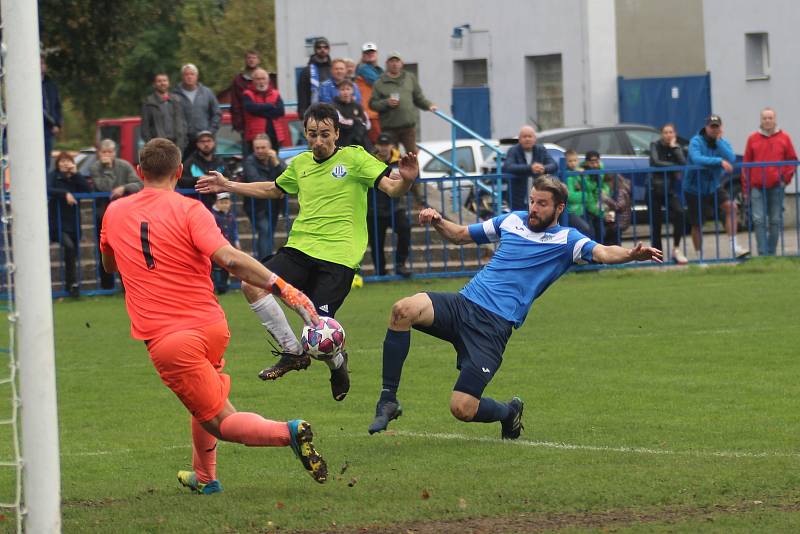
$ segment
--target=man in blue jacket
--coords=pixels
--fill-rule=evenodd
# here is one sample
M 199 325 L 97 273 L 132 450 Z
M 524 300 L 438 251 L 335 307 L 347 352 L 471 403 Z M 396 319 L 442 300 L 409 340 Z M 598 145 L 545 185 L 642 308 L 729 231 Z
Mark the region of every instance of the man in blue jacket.
M 504 173 L 511 174 L 512 178 L 509 182 L 507 197 L 509 208 L 513 211 L 528 209 L 528 193 L 531 189 L 532 179 L 542 175 L 550 174 L 555 175 L 558 170 L 558 165 L 548 153 L 544 146 L 536 143 L 536 133 L 533 127 L 526 125 L 519 131 L 518 144 L 509 149 L 503 164 Z
M 749 254 L 749 250 L 738 245 L 736 240 L 737 222 L 737 207 L 725 187 L 720 185 L 723 175 L 732 173 L 735 154 L 729 142 L 723 138 L 722 121 L 718 115 L 712 114 L 706 118 L 705 125 L 691 140 L 689 145 L 688 164 L 702 166 L 703 169 L 689 171 L 684 181 L 683 190 L 687 206 L 688 217 L 691 225 L 692 239 L 696 251 L 701 252 L 702 242 L 702 225 L 705 220 L 716 218 L 720 206 L 724 212 L 724 224 L 727 233 L 730 237 L 732 249 L 736 257 L 743 257 Z

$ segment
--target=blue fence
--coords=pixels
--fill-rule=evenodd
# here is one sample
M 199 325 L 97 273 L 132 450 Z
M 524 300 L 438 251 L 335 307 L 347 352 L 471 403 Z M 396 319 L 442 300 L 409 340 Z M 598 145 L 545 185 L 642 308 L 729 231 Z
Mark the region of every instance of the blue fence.
M 798 256 L 800 249 L 800 195 L 790 194 L 780 200 L 780 209 L 772 209 L 771 224 L 768 200 L 772 190 L 751 185 L 759 182 L 754 172 L 796 172 L 798 161 L 773 163 L 741 164 L 718 191 L 701 198 L 702 202 L 693 204 L 681 192 L 681 181 L 701 168 L 695 166 L 622 170 L 617 173 L 595 170 L 564 174 L 560 178 L 573 186 L 573 197 L 560 223 L 578 227 L 601 243 L 631 245 L 636 242 L 652 243 L 660 238 L 666 261 L 675 261 L 681 254 L 693 263 L 738 261 L 743 248 L 756 255 L 759 241 L 767 247 L 772 228 L 776 256 Z M 394 280 L 413 274 L 416 278 L 468 276 L 476 272 L 492 257 L 494 246 L 454 245 L 445 242 L 432 228 L 418 225 L 419 202 L 410 194 L 395 200 L 376 190 L 370 190 L 368 198 L 369 245 L 362 263 L 362 273 L 367 281 Z M 108 193 L 73 194 L 79 203 L 69 208 L 74 213 L 65 218 L 56 204 L 53 216 L 54 243 L 52 248 L 54 297 L 70 294 L 71 265 L 75 265 L 74 278 L 78 293 L 86 295 L 112 293 L 120 290 L 120 281 L 104 280 L 98 246 L 98 224 L 108 200 Z M 424 179 L 422 203 L 440 211 L 445 217 L 460 224 L 477 223 L 504 212 L 514 203 L 507 174 Z M 243 249 L 260 258 L 271 253 L 284 244 L 298 209 L 294 198 L 272 201 L 234 198 L 233 208 Z M 696 251 L 692 243 L 692 222 L 698 222 L 702 214 L 703 225 L 695 224 L 700 245 Z M 728 228 L 738 240 L 732 240 L 726 230 L 726 213 L 729 218 Z M 64 219 L 73 219 L 72 227 L 61 226 Z M 595 269 L 601 266 L 587 265 L 576 269 Z M 625 185 L 631 187 L 625 204 Z M 745 173 L 745 195 L 740 177 Z M 185 189 L 184 194 L 195 196 L 195 192 Z M 605 192 L 593 197 L 594 190 Z

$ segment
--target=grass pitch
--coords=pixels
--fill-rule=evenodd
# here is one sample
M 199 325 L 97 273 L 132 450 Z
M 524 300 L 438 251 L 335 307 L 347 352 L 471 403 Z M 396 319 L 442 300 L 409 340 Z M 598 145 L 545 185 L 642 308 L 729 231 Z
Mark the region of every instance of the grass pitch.
M 499 424 L 464 424 L 451 417 L 447 403 L 456 376 L 454 351 L 448 344 L 415 331 L 399 394 L 405 413 L 386 433 L 370 436 L 366 432 L 380 387 L 381 348 L 390 306 L 397 299 L 421 290 L 453 291 L 463 285 L 463 280 L 415 281 L 367 286 L 353 291 L 337 316 L 347 331 L 353 387 L 343 404 L 331 400 L 327 368 L 321 363 L 268 384 L 258 380 L 256 373 L 275 360 L 267 353 L 264 333 L 238 293 L 222 297 L 233 335 L 227 358 L 234 406 L 280 420 L 302 417 L 310 421 L 333 476 L 325 486 L 314 483 L 289 451 L 220 443 L 218 470 L 225 492 L 211 497 L 192 496 L 177 486 L 175 471 L 189 467 L 191 455 L 188 414 L 156 376 L 143 345 L 130 339 L 123 298 L 94 298 L 55 305 L 64 532 L 332 532 L 528 532 L 554 529 L 578 532 L 612 529 L 619 532 L 787 532 L 800 530 L 800 445 L 800 374 L 798 312 L 800 261 L 753 261 L 742 265 L 701 270 L 624 270 L 566 275 L 535 304 L 525 325 L 512 335 L 502 367 L 486 394 L 503 400 L 519 394 L 526 402 L 523 436 L 518 442 L 501 442 Z M 1 501 L 10 499 L 12 483 L 7 469 L 0 472 Z M 0 527 L 11 531 L 14 521 L 7 513 Z M 8 432 L 3 428 L 3 452 L 7 452 Z

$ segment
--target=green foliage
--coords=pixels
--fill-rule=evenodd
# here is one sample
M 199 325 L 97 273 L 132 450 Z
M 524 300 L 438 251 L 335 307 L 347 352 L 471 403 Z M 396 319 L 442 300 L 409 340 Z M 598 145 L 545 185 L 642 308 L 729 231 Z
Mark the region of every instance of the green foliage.
M 102 0 L 39 0 L 40 31 L 42 46 L 47 55 L 49 72 L 58 83 L 64 96 L 70 98 L 78 109 L 91 121 L 105 113 L 130 109 L 130 103 L 113 100 L 117 84 L 141 83 L 141 79 L 123 80 L 122 60 L 134 46 L 141 31 L 169 18 L 174 6 L 147 0 L 130 1 Z
M 153 0 L 39 0 L 40 30 L 43 51 L 47 54 L 48 72 L 58 84 L 64 100 L 71 103 L 71 112 L 66 115 L 64 136 L 59 139 L 59 148 L 90 144 L 94 134 L 94 122 L 97 118 L 139 114 L 142 98 L 150 91 L 153 75 L 158 72 L 168 72 L 174 86 L 180 79 L 179 66 L 186 62 L 196 63 L 201 72 L 201 81 L 217 92 L 225 89 L 242 66 L 244 51 L 254 49 L 261 53 L 263 67 L 274 70 L 275 63 L 274 0 L 181 0 L 166 3 Z
M 215 93 L 227 89 L 236 73 L 242 69 L 244 53 L 251 48 L 261 55 L 261 66 L 268 70 L 275 70 L 275 43 L 274 0 L 231 0 L 222 4 L 216 0 L 186 0 L 182 11 L 183 29 L 178 59 L 182 63 L 195 63 L 199 68 L 201 82 L 210 87 Z
M 92 298 L 55 305 L 64 532 L 231 532 L 352 531 L 493 532 L 525 532 L 559 528 L 675 532 L 786 532 L 798 530 L 797 434 L 800 363 L 795 309 L 800 287 L 800 261 L 773 262 L 699 271 L 622 271 L 568 275 L 551 287 L 534 306 L 525 325 L 512 335 L 501 369 L 486 394 L 504 400 L 517 393 L 526 400 L 525 431 L 518 442 L 501 442 L 498 424 L 466 424 L 453 419 L 447 405 L 456 374 L 454 350 L 447 343 L 414 331 L 399 396 L 406 412 L 384 434 L 366 435 L 380 387 L 381 346 L 392 302 L 418 291 L 456 291 L 464 280 L 416 280 L 402 283 L 372 284 L 353 291 L 337 316 L 347 330 L 353 386 L 345 402 L 331 400 L 326 366 L 319 364 L 266 384 L 255 375 L 271 362 L 263 330 L 238 293 L 221 296 L 232 333 L 225 370 L 232 376 L 231 400 L 239 410 L 257 411 L 274 420 L 305 417 L 314 425 L 317 444 L 331 465 L 332 480 L 321 486 L 314 483 L 287 449 L 251 448 L 220 442 L 219 475 L 226 492 L 210 498 L 187 495 L 173 477 L 191 461 L 188 418 L 183 407 L 159 381 L 142 343 L 129 339 L 123 297 Z M 0 471 L 0 500 L 7 501 L 12 470 Z M 455 521 L 483 517 L 490 523 L 474 530 Z M 429 524 L 391 527 L 412 520 Z M 581 521 L 589 513 L 597 522 Z

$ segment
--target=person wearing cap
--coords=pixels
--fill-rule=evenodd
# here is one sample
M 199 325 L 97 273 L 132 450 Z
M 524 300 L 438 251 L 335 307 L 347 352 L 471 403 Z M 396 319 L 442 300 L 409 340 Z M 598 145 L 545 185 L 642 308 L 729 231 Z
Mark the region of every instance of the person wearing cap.
M 356 76 L 364 79 L 367 84 L 371 87 L 384 72 L 383 68 L 379 66 L 378 62 L 377 45 L 373 42 L 367 42 L 362 45 L 362 53 L 361 60 L 356 69 Z
M 386 65 L 386 70 L 373 85 L 373 91 L 370 101 L 370 107 L 379 113 L 380 122 L 382 131 L 388 133 L 395 142 L 402 144 L 406 152 L 417 153 L 416 140 L 417 115 L 415 108 L 433 112 L 438 108 L 426 98 L 414 74 L 403 69 L 404 63 L 401 55 L 397 52 L 391 52 L 387 58 Z
M 383 276 L 388 274 L 386 260 L 384 251 L 386 230 L 391 227 L 397 236 L 397 243 L 395 251 L 391 258 L 395 267 L 395 274 L 405 277 L 411 277 L 411 272 L 404 266 L 409 255 L 410 243 L 410 228 L 404 199 L 393 199 L 376 187 L 369 195 L 367 218 L 368 239 L 376 275 Z M 392 169 L 396 168 L 400 159 L 400 153 L 387 133 L 381 133 L 377 139 L 374 153 L 375 157 L 387 164 Z
M 241 249 L 236 218 L 232 210 L 232 201 L 229 193 L 224 192 L 216 194 L 216 199 L 211 209 L 213 215 L 216 223 L 222 234 L 228 242 L 237 249 Z M 215 293 L 219 294 L 223 294 L 227 292 L 229 288 L 229 272 L 224 268 L 212 262 L 212 271 L 211 275 L 214 286 Z
M 371 42 L 367 42 L 362 45 L 362 53 L 361 60 L 356 69 L 356 73 L 355 82 L 361 93 L 363 98 L 363 105 L 370 122 L 370 128 L 368 134 L 371 142 L 375 143 L 381 132 L 378 112 L 372 109 L 369 104 L 372 94 L 372 87 L 374 83 L 384 72 L 382 68 L 378 64 L 378 56 L 376 43 Z
M 221 111 L 216 96 L 208 87 L 199 82 L 199 70 L 193 63 L 187 63 L 181 69 L 182 81 L 173 92 L 182 99 L 184 113 L 186 120 L 188 139 L 183 156 L 185 160 L 195 150 L 198 133 L 202 131 L 209 131 L 215 136 L 221 124 Z
M 330 44 L 326 37 L 317 37 L 314 41 L 314 52 L 309 58 L 307 66 L 301 72 L 297 84 L 297 110 L 298 114 L 302 119 L 307 108 L 311 105 L 319 102 L 319 92 L 321 84 L 330 77 L 331 66 L 330 51 Z
M 749 250 L 737 244 L 737 206 L 722 183 L 723 175 L 732 173 L 736 156 L 729 142 L 723 138 L 722 121 L 719 115 L 713 114 L 706 118 L 704 127 L 689 141 L 688 164 L 702 167 L 702 169 L 688 171 L 683 184 L 683 191 L 687 206 L 687 213 L 691 228 L 692 239 L 695 250 L 699 252 L 702 260 L 702 226 L 705 220 L 717 218 L 716 207 L 721 207 L 724 213 L 724 225 L 731 242 L 731 247 L 736 258 L 749 255 Z
M 775 255 L 780 234 L 783 211 L 785 187 L 790 184 L 796 169 L 790 165 L 781 167 L 776 166 L 744 168 L 741 177 L 743 194 L 750 202 L 750 207 L 759 255 Z M 793 161 L 797 160 L 797 155 L 790 136 L 784 131 L 777 127 L 775 111 L 767 107 L 762 110 L 760 116 L 760 128 L 748 137 L 744 154 L 744 162 L 764 162 Z
M 178 189 L 193 189 L 199 178 L 209 175 L 209 171 L 215 171 L 221 173 L 225 171 L 225 163 L 222 158 L 217 155 L 215 151 L 216 144 L 214 136 L 211 131 L 206 130 L 198 132 L 195 144 L 197 149 L 184 161 L 183 168 L 183 173 L 177 184 Z M 201 194 L 199 198 L 204 205 L 210 209 L 216 201 L 216 195 Z

